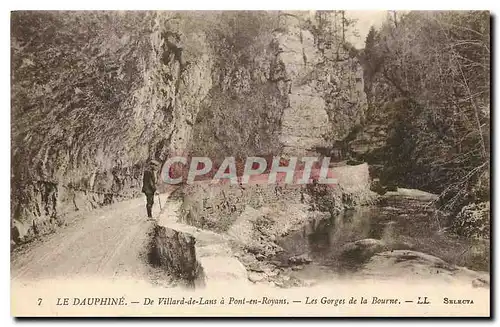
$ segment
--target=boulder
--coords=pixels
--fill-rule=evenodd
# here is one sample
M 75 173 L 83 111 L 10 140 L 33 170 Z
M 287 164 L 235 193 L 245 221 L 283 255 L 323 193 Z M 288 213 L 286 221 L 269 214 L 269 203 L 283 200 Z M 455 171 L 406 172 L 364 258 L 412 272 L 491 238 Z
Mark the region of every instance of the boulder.
M 364 239 L 353 242 L 348 243 L 341 247 L 341 258 L 348 261 L 357 262 L 361 263 L 372 257 L 375 254 L 382 251 L 387 250 L 387 245 L 383 241 L 375 239 Z
M 294 256 L 289 258 L 288 260 L 289 264 L 294 265 L 299 265 L 308 264 L 312 262 L 312 259 L 306 254 L 301 254 L 303 255 Z
M 260 273 L 252 271 L 251 270 L 248 274 L 248 280 L 249 280 L 254 283 L 260 282 L 264 280 L 266 277 L 266 275 L 264 273 Z
M 406 250 L 393 250 L 375 254 L 371 258 L 356 274 L 366 277 L 381 279 L 395 279 L 399 278 L 408 279 L 423 279 L 437 281 L 469 283 L 474 287 L 489 287 L 490 283 L 490 278 L 488 272 L 476 272 L 463 267 L 459 267 L 448 263 L 441 259 L 432 255 L 416 251 Z
M 156 266 L 160 267 L 191 284 L 204 279 L 203 270 L 197 259 L 195 249 L 196 239 L 190 234 L 161 226 L 155 225 L 154 234 L 150 250 L 149 257 L 150 263 Z

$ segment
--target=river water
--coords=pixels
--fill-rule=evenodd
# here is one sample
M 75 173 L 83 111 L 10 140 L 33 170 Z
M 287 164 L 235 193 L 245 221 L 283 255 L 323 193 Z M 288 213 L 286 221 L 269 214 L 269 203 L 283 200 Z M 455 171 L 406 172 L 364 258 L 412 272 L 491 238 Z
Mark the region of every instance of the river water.
M 490 244 L 489 240 L 474 240 L 462 238 L 448 231 L 446 217 L 430 206 L 428 200 L 391 195 L 380 198 L 377 204 L 346 211 L 334 217 L 312 220 L 303 228 L 282 238 L 278 243 L 285 251 L 275 259 L 284 263 L 292 256 L 307 256 L 312 262 L 296 269 L 295 274 L 317 278 L 317 275 L 337 273 L 337 275 L 348 274 L 361 268 L 370 256 L 357 255 L 352 251 L 346 255 L 346 249 L 356 241 L 366 239 L 375 239 L 368 242 L 382 245 L 376 252 L 395 250 L 409 249 L 433 255 L 451 264 L 466 267 L 473 270 L 489 272 L 489 264 Z

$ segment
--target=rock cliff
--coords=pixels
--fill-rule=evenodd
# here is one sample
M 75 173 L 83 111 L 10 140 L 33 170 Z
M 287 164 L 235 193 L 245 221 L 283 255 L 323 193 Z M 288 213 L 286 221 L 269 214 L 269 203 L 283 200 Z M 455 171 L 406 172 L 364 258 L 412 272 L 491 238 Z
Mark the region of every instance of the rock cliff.
M 14 242 L 21 242 L 54 229 L 69 213 L 88 210 L 139 195 L 144 164 L 150 157 L 162 162 L 170 154 L 187 153 L 213 156 L 275 154 L 304 154 L 310 149 L 342 138 L 363 115 L 365 103 L 361 68 L 356 59 L 345 54 L 334 56 L 322 45 L 316 14 L 308 12 L 146 12 L 16 12 L 12 14 L 12 90 L 11 219 Z
M 325 46 L 325 35 L 328 31 L 320 28 L 317 14 L 306 12 L 283 13 L 280 17 L 280 24 L 283 28 L 276 30 L 274 39 L 278 52 L 276 59 L 282 69 L 282 80 L 286 82 L 289 95 L 288 105 L 284 110 L 282 120 L 282 128 L 280 139 L 284 146 L 284 153 L 291 155 L 303 155 L 309 153 L 314 153 L 316 148 L 330 147 L 334 141 L 343 139 L 354 125 L 360 122 L 366 109 L 366 96 L 364 92 L 362 68 L 356 58 L 350 56 L 344 50 L 340 53 L 333 49 L 341 47 L 337 44 L 329 44 Z
M 138 12 L 88 12 L 84 13 L 20 12 L 12 16 L 12 185 L 12 204 L 11 217 L 17 241 L 51 230 L 65 213 L 82 210 L 87 210 L 119 200 L 137 195 L 140 187 L 143 165 L 148 158 L 162 159 L 171 151 L 185 148 L 190 136 L 190 126 L 199 108 L 199 104 L 210 88 L 210 52 L 207 48 L 203 31 L 186 33 L 190 21 L 181 14 Z

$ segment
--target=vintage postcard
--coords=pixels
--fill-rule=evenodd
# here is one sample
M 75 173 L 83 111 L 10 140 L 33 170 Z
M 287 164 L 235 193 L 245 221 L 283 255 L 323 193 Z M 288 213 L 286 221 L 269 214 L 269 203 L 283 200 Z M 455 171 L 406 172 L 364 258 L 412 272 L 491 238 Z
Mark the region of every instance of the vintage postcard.
M 490 308 L 490 19 L 490 11 L 411 11 L 279 10 L 269 11 L 11 11 L 11 315 L 18 317 L 93 317 L 98 316 L 193 317 L 490 317 Z

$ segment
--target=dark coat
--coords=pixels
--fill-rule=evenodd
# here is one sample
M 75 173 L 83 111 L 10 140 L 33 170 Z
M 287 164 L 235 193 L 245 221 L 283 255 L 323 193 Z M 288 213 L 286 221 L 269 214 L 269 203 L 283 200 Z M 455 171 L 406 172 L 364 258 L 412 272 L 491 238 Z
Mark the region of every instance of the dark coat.
M 154 194 L 156 191 L 156 186 L 157 180 L 155 172 L 149 168 L 144 171 L 142 192 L 146 194 Z

